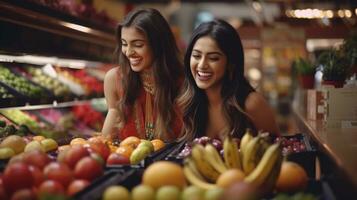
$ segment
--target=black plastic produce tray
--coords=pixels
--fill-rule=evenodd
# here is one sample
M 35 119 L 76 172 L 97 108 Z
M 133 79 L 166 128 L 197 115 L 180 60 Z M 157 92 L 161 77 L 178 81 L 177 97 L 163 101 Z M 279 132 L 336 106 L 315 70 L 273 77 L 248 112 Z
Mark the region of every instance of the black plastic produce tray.
M 286 157 L 287 160 L 295 162 L 302 166 L 305 170 L 310 179 L 315 177 L 315 168 L 317 152 L 315 148 L 310 142 L 307 136 L 306 137 L 303 133 L 299 133 L 294 135 L 288 136 L 282 136 L 288 139 L 292 138 L 296 138 L 303 142 L 306 148 L 305 151 L 289 153 Z
M 131 164 L 123 165 L 106 165 L 106 168 L 109 169 L 130 169 L 131 167 L 138 168 L 145 168 L 147 167 L 154 162 L 161 160 L 165 160 L 166 157 L 173 151 L 177 148 L 179 143 L 175 142 L 171 142 L 173 143 L 166 143 L 164 147 L 161 149 L 150 154 L 143 160 L 138 164 L 136 165 L 129 165 Z
M 98 200 L 102 199 L 102 195 L 106 188 L 113 185 L 122 185 L 128 188 L 131 188 L 137 185 L 141 182 L 141 178 L 143 171 L 142 169 L 137 169 L 133 168 L 131 169 L 126 170 L 120 169 L 122 170 L 115 169 L 107 170 L 104 175 L 95 180 L 88 186 L 84 189 L 73 196 L 72 199 L 79 200 Z

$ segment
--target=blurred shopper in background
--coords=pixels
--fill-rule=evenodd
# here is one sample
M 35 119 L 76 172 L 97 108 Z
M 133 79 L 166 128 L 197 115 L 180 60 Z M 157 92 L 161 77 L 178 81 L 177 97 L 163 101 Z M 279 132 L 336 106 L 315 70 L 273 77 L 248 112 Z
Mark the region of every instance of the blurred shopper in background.
M 131 12 L 125 17 L 122 23 L 117 26 L 117 37 L 118 43 L 117 50 L 119 61 L 119 67 L 114 68 L 107 72 L 104 83 L 104 92 L 108 107 L 108 112 L 103 127 L 102 132 L 105 136 L 116 137 L 123 139 L 129 136 L 134 136 L 147 139 L 159 138 L 167 141 L 172 140 L 177 138 L 181 132 L 182 124 L 182 118 L 175 104 L 175 100 L 179 92 L 180 87 L 183 80 L 183 68 L 181 59 L 174 36 L 167 22 L 157 10 L 153 9 L 139 9 Z
M 182 93 L 179 99 L 179 103 L 183 110 L 184 129 L 187 137 L 200 137 L 204 135 L 214 138 L 219 138 L 227 134 L 233 135 L 235 137 L 241 138 L 247 127 L 256 131 L 267 131 L 274 135 L 280 135 L 276 122 L 273 110 L 265 100 L 264 97 L 256 92 L 249 83 L 244 76 L 244 56 L 243 49 L 240 37 L 234 28 L 226 22 L 222 20 L 214 20 L 214 21 L 202 23 L 194 31 L 191 38 L 184 58 L 185 76 L 185 80 Z

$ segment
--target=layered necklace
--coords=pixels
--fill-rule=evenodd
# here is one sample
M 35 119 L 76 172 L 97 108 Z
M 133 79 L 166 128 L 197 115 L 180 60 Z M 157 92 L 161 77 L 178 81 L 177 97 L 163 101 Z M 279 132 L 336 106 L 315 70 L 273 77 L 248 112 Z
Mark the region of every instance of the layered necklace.
M 144 121 L 145 136 L 148 140 L 152 140 L 154 138 L 155 130 L 154 120 L 153 113 L 152 96 L 154 95 L 155 89 L 155 83 L 153 74 L 151 70 L 149 71 L 145 71 L 141 72 L 140 76 L 141 76 L 143 86 L 146 93 L 145 106 L 145 123 Z

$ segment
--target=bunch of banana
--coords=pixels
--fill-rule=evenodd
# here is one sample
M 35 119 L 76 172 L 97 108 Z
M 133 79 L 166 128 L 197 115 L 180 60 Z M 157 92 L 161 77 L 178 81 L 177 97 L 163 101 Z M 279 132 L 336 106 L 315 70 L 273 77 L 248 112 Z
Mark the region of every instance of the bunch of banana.
M 245 133 L 241 139 L 240 146 L 240 150 L 242 158 L 243 156 L 243 155 L 248 143 L 250 143 L 248 142 L 254 138 L 253 134 L 250 129 L 247 129 Z
M 258 136 L 251 139 L 246 146 L 242 157 L 243 157 L 242 163 L 245 174 L 250 174 L 255 168 L 259 162 L 265 152 L 269 146 L 269 145 L 265 139 L 265 138 L 260 135 L 258 135 Z
M 215 147 L 211 144 L 206 144 L 205 149 L 205 159 L 210 163 L 212 167 L 220 173 L 227 171 L 227 167 L 223 161 L 219 153 Z
M 224 140 L 223 146 L 224 154 L 224 159 L 225 163 L 228 168 L 235 168 L 242 169 L 241 162 L 240 154 L 239 153 L 237 144 L 230 136 L 226 136 L 226 137 Z
M 273 188 L 278 177 L 280 172 L 281 165 L 283 160 L 283 156 L 281 152 L 280 145 L 281 144 L 273 144 L 268 147 L 258 164 L 250 174 L 246 176 L 245 181 L 252 183 L 258 187 L 262 187 Z
M 206 152 L 205 148 L 204 146 L 200 144 L 195 144 L 197 145 L 194 145 L 191 152 L 191 156 L 194 162 L 194 163 L 198 170 L 202 175 L 204 177 L 209 181 L 211 182 L 215 182 L 219 176 L 220 174 L 220 172 L 216 170 L 214 166 L 216 166 L 217 165 L 212 166 L 211 162 L 208 161 L 211 160 L 206 158 L 210 157 L 212 156 L 207 154 L 210 152 Z
M 192 159 L 192 158 L 189 157 L 185 159 L 184 164 L 183 170 L 186 178 L 191 184 L 203 189 L 208 190 L 213 189 L 217 187 L 216 184 L 211 183 L 207 182 L 203 176 L 201 175 L 194 162 Z

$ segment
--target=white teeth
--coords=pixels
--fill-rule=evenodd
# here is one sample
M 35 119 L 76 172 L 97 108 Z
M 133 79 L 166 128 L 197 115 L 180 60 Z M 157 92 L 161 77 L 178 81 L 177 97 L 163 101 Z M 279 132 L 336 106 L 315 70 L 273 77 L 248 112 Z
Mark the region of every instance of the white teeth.
M 199 76 L 207 76 L 205 77 L 210 76 L 213 74 L 209 72 L 203 72 L 199 71 L 197 72 Z
M 135 58 L 137 59 L 130 59 L 130 64 L 132 65 L 136 65 L 140 63 L 141 59 L 139 58 Z

